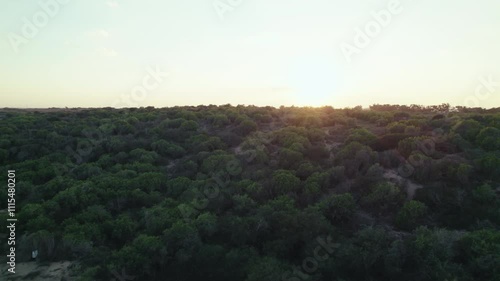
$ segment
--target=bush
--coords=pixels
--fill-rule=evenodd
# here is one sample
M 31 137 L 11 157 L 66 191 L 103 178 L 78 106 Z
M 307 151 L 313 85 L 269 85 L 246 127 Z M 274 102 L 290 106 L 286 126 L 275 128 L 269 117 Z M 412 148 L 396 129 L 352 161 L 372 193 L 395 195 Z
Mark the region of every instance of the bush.
M 350 131 L 350 134 L 345 143 L 349 143 L 355 141 L 365 145 L 371 145 L 377 138 L 374 134 L 367 130 L 367 129 L 362 128 L 360 129 L 354 129 Z
M 479 133 L 483 127 L 478 121 L 471 119 L 467 119 L 469 120 L 464 120 L 456 124 L 456 125 L 452 127 L 452 131 L 458 134 L 468 141 L 474 141 Z
M 360 174 L 365 174 L 371 165 L 372 165 L 377 161 L 378 155 L 369 147 L 361 144 L 357 142 L 352 142 L 347 145 L 343 147 L 335 157 L 335 163 L 344 166 L 346 170 L 346 175 L 350 177 L 354 177 Z
M 289 192 L 298 192 L 300 185 L 300 179 L 294 175 L 291 171 L 283 170 L 278 170 L 273 173 L 272 180 L 272 188 L 275 194 L 279 194 L 280 195 L 285 194 Z
M 427 153 L 429 149 L 425 146 L 427 141 L 433 142 L 432 141 L 432 140 L 427 137 L 411 137 L 400 141 L 398 145 L 398 150 L 402 155 L 406 157 L 410 156 L 413 152 L 419 151 L 421 150 Z M 431 153 L 434 151 L 430 151 Z
M 397 122 L 393 122 L 386 126 L 386 129 L 388 133 L 404 133 L 406 128 L 406 125 L 403 123 Z
M 345 222 L 350 220 L 354 216 L 356 209 L 356 204 L 354 199 L 351 194 L 347 193 L 346 194 L 336 195 L 331 195 L 326 198 L 319 203 L 320 208 L 323 210 L 325 216 L 330 219 L 333 223 L 340 222 Z
M 361 201 L 363 205 L 365 205 L 371 208 L 374 208 L 380 211 L 386 211 L 394 208 L 398 205 L 404 200 L 404 196 L 400 189 L 392 183 L 388 182 L 384 182 L 376 185 L 367 196 L 363 197 Z
M 256 123 L 252 121 L 247 119 L 248 120 L 244 120 L 237 126 L 236 130 L 240 135 L 245 136 L 251 133 L 252 132 L 256 131 L 258 127 Z
M 465 264 L 467 271 L 471 272 L 473 280 L 500 280 L 500 267 L 497 266 L 500 264 L 500 232 L 493 230 L 481 230 L 466 234 L 459 242 L 459 247 L 461 259 Z
M 195 131 L 197 130 L 199 126 L 197 122 L 191 120 L 189 121 L 185 121 L 181 124 L 180 129 L 184 131 Z
M 303 160 L 303 157 L 302 153 L 289 149 L 285 148 L 281 148 L 279 152 L 279 162 L 281 167 L 286 168 L 294 168 L 298 166 Z
M 169 142 L 165 140 L 158 140 L 160 141 L 153 142 L 151 146 L 152 146 L 153 150 L 162 156 L 177 158 L 181 157 L 186 154 L 186 151 L 180 146 Z
M 499 150 L 500 150 L 500 129 L 499 129 L 492 127 L 486 127 L 480 131 L 476 138 L 476 143 L 484 149 L 488 151 Z
M 418 226 L 418 222 L 426 215 L 427 211 L 427 207 L 424 203 L 417 201 L 412 200 L 404 204 L 404 205 L 399 212 L 396 218 L 396 224 L 399 228 L 407 230 L 411 230 Z

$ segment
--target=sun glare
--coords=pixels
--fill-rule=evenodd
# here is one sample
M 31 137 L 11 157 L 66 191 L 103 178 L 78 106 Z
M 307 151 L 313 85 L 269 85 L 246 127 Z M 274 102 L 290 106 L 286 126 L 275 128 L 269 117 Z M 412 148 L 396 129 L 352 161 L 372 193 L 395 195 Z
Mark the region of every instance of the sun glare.
M 291 67 L 290 82 L 289 82 L 293 90 L 294 94 L 292 102 L 299 106 L 320 106 L 328 104 L 332 100 L 335 87 L 335 72 L 332 65 L 323 60 L 318 59 L 308 60 L 299 61 Z

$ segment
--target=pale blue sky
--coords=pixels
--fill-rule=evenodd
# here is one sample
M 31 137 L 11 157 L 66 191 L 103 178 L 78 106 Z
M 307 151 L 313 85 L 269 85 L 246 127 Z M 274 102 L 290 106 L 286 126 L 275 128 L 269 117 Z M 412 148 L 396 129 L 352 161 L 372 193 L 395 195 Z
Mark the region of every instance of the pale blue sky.
M 340 47 L 342 43 L 354 46 L 355 28 L 363 30 L 372 19 L 371 11 L 387 10 L 390 0 L 244 0 L 220 17 L 213 5 L 238 1 L 214 0 L 69 0 L 67 4 L 58 4 L 58 10 L 35 35 L 19 45 L 17 54 L 11 42 L 13 33 L 23 37 L 23 17 L 33 23 L 33 16 L 45 12 L 38 3 L 47 3 L 52 1 L 8 0 L 0 3 L 0 107 L 100 107 L 118 105 L 123 96 L 130 97 L 135 86 L 141 86 L 148 69 L 157 67 L 170 74 L 159 86 L 150 90 L 142 99 L 132 99 L 130 105 L 149 106 L 196 105 L 200 104 L 317 105 L 327 104 L 339 107 L 378 103 L 421 104 L 436 104 L 446 102 L 457 105 L 500 107 L 500 86 L 481 86 L 480 77 L 500 82 L 500 1 L 496 0 L 418 0 L 400 0 L 401 12 L 391 16 L 391 21 L 348 61 Z M 481 96 L 474 97 L 477 87 Z

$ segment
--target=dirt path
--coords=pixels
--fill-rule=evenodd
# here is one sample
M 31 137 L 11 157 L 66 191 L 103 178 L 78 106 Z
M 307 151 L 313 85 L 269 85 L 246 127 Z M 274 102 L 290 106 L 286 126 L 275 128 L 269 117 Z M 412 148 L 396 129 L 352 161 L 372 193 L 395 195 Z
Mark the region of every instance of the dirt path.
M 398 172 L 394 170 L 386 170 L 384 173 L 384 178 L 385 178 L 390 181 L 399 186 L 403 187 L 407 193 L 407 200 L 412 200 L 414 197 L 417 190 L 423 188 L 423 186 L 415 183 L 408 179 L 404 178 L 398 174 Z

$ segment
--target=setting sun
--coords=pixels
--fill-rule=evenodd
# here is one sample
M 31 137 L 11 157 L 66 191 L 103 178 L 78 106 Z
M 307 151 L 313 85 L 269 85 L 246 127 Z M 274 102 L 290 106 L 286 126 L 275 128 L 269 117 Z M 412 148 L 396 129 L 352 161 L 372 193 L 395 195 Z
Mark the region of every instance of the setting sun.
M 321 57 L 309 57 L 305 58 L 301 58 L 291 64 L 290 69 L 289 84 L 293 91 L 293 96 L 292 103 L 299 106 L 320 106 L 332 103 L 338 81 L 337 73 L 335 71 L 333 62 Z
M 429 281 L 433 280 L 500 281 L 500 0 L 202 0 L 67 0 L 3 1 L 0 5 L 0 172 L 3 176 L 0 191 L 0 218 L 2 229 L 0 280 L 131 281 L 343 281 Z

